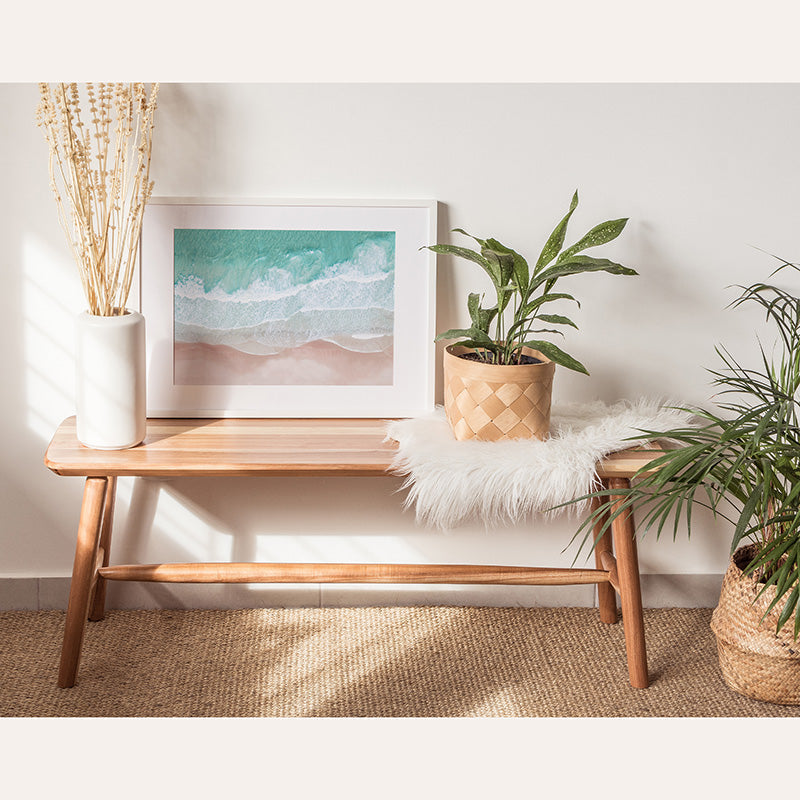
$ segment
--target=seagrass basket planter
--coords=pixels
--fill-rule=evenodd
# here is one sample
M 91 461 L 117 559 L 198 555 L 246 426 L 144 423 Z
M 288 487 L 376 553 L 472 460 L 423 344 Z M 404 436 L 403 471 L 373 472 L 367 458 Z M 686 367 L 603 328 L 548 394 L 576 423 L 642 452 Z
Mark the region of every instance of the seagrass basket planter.
M 750 698 L 783 705 L 800 705 L 800 642 L 793 639 L 794 624 L 791 619 L 776 635 L 776 626 L 782 601 L 761 621 L 775 593 L 774 587 L 770 587 L 759 597 L 759 590 L 764 587 L 751 576 L 743 574 L 743 570 L 756 553 L 756 545 L 749 545 L 739 549 L 733 554 L 723 580 L 719 604 L 712 616 L 711 627 L 717 639 L 719 662 L 724 681 L 733 690 Z
M 459 345 L 449 345 L 444 352 L 444 404 L 447 418 L 457 440 L 497 441 L 507 439 L 530 438 L 546 439 L 549 434 L 552 387 L 555 364 L 538 351 L 524 347 L 522 353 L 537 359 L 540 363 L 516 365 L 493 365 L 458 357 L 463 353 L 471 352 L 469 348 Z

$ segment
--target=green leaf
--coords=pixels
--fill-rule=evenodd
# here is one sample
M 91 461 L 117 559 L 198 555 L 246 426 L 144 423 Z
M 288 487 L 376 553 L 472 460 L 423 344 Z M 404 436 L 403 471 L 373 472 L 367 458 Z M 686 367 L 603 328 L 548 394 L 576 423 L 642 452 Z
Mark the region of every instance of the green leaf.
M 500 278 L 499 282 L 503 284 L 508 282 L 513 272 L 513 251 L 495 239 L 491 238 L 487 240 L 482 239 L 471 234 L 460 228 L 455 228 L 452 232 L 458 232 L 471 238 L 481 246 L 481 256 L 494 265 Z
M 471 293 L 468 297 L 468 310 L 474 327 L 488 334 L 489 328 L 498 311 L 497 305 L 487 310 L 480 307 L 481 294 Z
M 578 204 L 578 192 L 576 190 L 573 196 L 568 213 L 561 220 L 551 234 L 543 248 L 534 268 L 534 276 L 554 260 L 561 250 L 565 239 L 567 227 L 570 219 Z
M 509 279 L 513 277 L 516 289 L 521 292 L 527 289 L 529 278 L 529 268 L 526 260 L 520 254 L 496 240 L 491 238 L 486 241 L 486 247 L 497 253 L 500 256 L 511 260 L 511 271 L 508 275 Z
M 530 278 L 529 277 L 529 266 L 525 258 L 514 251 L 514 276 L 518 289 L 521 293 L 527 290 Z
M 451 329 L 436 336 L 434 340 L 465 338 L 478 342 L 480 345 L 494 350 L 498 347 L 492 339 L 484 332 L 474 326 L 468 329 Z
M 541 314 L 536 318 L 539 320 L 550 323 L 568 325 L 576 329 L 579 328 L 573 321 L 566 317 L 561 315 L 547 314 Z
M 499 252 L 490 248 L 485 247 L 481 249 L 481 254 L 492 264 L 496 265 L 496 269 L 500 277 L 500 285 L 508 285 L 514 273 L 514 263 L 513 256 L 509 253 Z
M 467 339 L 463 339 L 455 343 L 458 345 L 476 350 L 487 350 L 496 355 L 501 349 L 493 343 L 491 346 L 485 343 L 480 342 Z M 492 363 L 497 363 L 493 361 Z
M 558 263 L 536 276 L 533 284 L 533 288 L 546 282 L 570 275 L 591 272 L 605 271 L 612 274 L 625 275 L 638 275 L 637 271 L 607 259 L 600 259 L 588 256 L 575 255 L 571 257 L 569 261 Z
M 747 500 L 738 520 L 734 533 L 730 552 L 733 553 L 738 546 L 741 540 L 746 534 L 750 522 L 762 497 L 763 484 L 759 484 Z
M 543 333 L 547 333 L 559 335 L 564 336 L 564 334 L 562 331 L 554 329 L 536 329 L 528 332 L 535 334 Z
M 552 293 L 548 294 L 544 294 L 521 307 L 516 316 L 517 319 L 521 320 L 528 317 L 534 311 L 543 304 L 561 299 L 566 299 L 575 302 L 580 309 L 580 302 L 570 294 L 562 293 Z
M 481 239 L 470 234 L 463 229 L 459 228 L 454 228 L 456 229 L 452 229 L 452 232 L 460 233 L 467 236 L 477 242 L 483 249 L 487 244 L 486 240 Z
M 471 335 L 471 329 L 451 329 L 437 335 L 436 336 L 434 341 L 448 340 L 466 337 Z
M 787 600 L 777 622 L 777 629 L 779 630 L 791 617 L 793 613 L 795 613 L 798 603 L 798 597 L 800 594 L 800 588 L 795 586 Z M 795 622 L 795 628 L 797 628 L 797 624 Z M 789 591 L 788 586 L 786 591 Z
M 484 243 L 486 248 L 504 256 L 508 256 L 512 258 L 511 273 L 508 277 L 513 277 L 517 290 L 521 292 L 526 291 L 529 280 L 529 267 L 527 262 L 524 257 L 512 249 L 504 245 L 495 239 L 491 238 Z
M 496 287 L 502 285 L 499 269 L 496 264 L 491 262 L 480 254 L 467 248 L 454 245 L 444 244 L 437 244 L 426 248 L 438 254 L 445 254 L 454 255 L 476 263 L 484 269 Z
M 469 314 L 474 326 L 480 329 L 489 331 L 484 328 L 480 324 L 480 318 L 479 314 L 480 308 L 480 302 L 481 296 L 476 293 L 469 293 L 467 304 Z
M 539 351 L 553 362 L 569 369 L 589 375 L 588 370 L 579 362 L 552 343 L 545 341 L 531 340 L 523 343 L 519 346 L 526 346 Z
M 488 238 L 483 244 L 484 247 L 491 249 L 499 253 L 506 254 L 511 254 L 513 251 L 507 246 L 500 242 L 494 238 Z
M 574 255 L 587 248 L 601 245 L 611 241 L 619 236 L 628 221 L 628 217 L 601 223 L 594 227 L 583 237 L 559 256 L 557 263 L 569 260 Z
M 561 318 L 561 315 L 536 315 L 534 312 L 545 303 L 561 299 L 568 299 L 574 301 L 580 308 L 580 304 L 576 299 L 570 295 L 562 293 L 553 293 L 555 294 L 542 295 L 524 306 L 520 306 L 515 313 L 513 322 L 506 334 L 507 341 L 513 341 L 519 334 L 519 332 L 524 330 L 530 326 L 536 320 L 541 319 L 547 321 L 556 322 L 556 317 Z M 560 323 L 563 324 L 572 324 L 573 327 L 578 328 L 574 323 Z

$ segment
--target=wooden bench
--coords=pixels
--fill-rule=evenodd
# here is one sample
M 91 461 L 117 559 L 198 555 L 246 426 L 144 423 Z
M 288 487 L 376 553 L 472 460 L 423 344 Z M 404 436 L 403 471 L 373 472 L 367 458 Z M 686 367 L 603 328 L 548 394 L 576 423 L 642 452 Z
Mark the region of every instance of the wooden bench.
M 198 563 L 109 565 L 116 484 L 118 476 L 154 477 L 269 476 L 384 476 L 389 472 L 397 444 L 385 439 L 385 422 L 373 419 L 150 419 L 143 444 L 127 450 L 92 450 L 77 441 L 74 416 L 61 423 L 45 455 L 45 465 L 59 475 L 85 477 L 85 482 L 57 685 L 64 688 L 75 685 L 86 620 L 103 620 L 107 580 L 149 581 L 187 583 L 377 583 L 545 585 L 598 584 L 599 619 L 607 624 L 617 622 L 616 591 L 620 596 L 631 686 L 647 688 L 648 678 L 639 573 L 633 518 L 621 514 L 596 546 L 596 569 L 441 564 L 262 563 Z M 628 487 L 630 478 L 655 456 L 646 450 L 630 450 L 613 454 L 597 465 L 598 475 L 610 489 Z

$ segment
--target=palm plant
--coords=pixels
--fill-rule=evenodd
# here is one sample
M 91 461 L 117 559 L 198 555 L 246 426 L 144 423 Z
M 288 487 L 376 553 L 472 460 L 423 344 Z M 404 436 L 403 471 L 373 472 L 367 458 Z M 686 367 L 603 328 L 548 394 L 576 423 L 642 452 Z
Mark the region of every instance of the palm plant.
M 438 335 L 435 340 L 458 339 L 457 344 L 475 349 L 480 360 L 491 364 L 510 365 L 520 363 L 523 346 L 539 351 L 552 361 L 573 370 L 588 374 L 585 366 L 551 342 L 530 337 L 540 333 L 563 335 L 562 330 L 536 327 L 542 323 L 578 328 L 571 319 L 561 314 L 543 313 L 545 305 L 562 299 L 580 304 L 572 294 L 553 291 L 558 280 L 576 274 L 601 271 L 622 275 L 637 275 L 635 270 L 609 260 L 580 254 L 586 249 L 607 243 L 618 237 L 627 222 L 627 218 L 602 222 L 571 246 L 563 249 L 569 221 L 578 204 L 578 194 L 576 190 L 567 213 L 548 238 L 532 270 L 523 256 L 493 238 L 483 239 L 474 236 L 459 228 L 452 231 L 469 236 L 479 244 L 480 251 L 449 244 L 437 244 L 427 248 L 439 254 L 451 254 L 478 264 L 489 276 L 496 294 L 495 305 L 483 309 L 480 294 L 472 293 L 468 295 L 468 309 L 472 325 L 467 329 L 452 329 Z M 507 319 L 506 311 L 511 305 L 512 319 Z M 494 336 L 489 333 L 493 322 L 495 327 Z
M 596 498 L 598 502 L 576 533 L 585 544 L 595 523 L 599 525 L 595 544 L 616 516 L 634 509 L 644 530 L 655 526 L 657 536 L 670 524 L 675 538 L 679 521 L 683 517 L 690 532 L 694 503 L 710 508 L 714 515 L 729 520 L 733 526 L 731 554 L 744 542 L 753 544 L 754 554 L 743 571 L 760 584 L 759 595 L 775 587 L 767 613 L 780 604 L 776 633 L 793 618 L 794 640 L 800 635 L 800 615 L 798 611 L 800 564 L 800 428 L 798 424 L 798 404 L 800 400 L 800 298 L 777 286 L 760 282 L 743 288 L 731 307 L 757 303 L 777 332 L 777 340 L 770 356 L 759 342 L 761 364 L 756 368 L 743 367 L 725 348 L 716 347 L 723 367 L 709 371 L 719 391 L 718 413 L 697 408 L 689 409 L 697 416 L 698 426 L 664 431 L 646 431 L 637 439 L 666 439 L 673 443 L 636 476 L 630 489 L 599 490 L 581 500 Z M 779 259 L 782 263 L 769 277 L 786 268 L 799 271 L 798 266 Z

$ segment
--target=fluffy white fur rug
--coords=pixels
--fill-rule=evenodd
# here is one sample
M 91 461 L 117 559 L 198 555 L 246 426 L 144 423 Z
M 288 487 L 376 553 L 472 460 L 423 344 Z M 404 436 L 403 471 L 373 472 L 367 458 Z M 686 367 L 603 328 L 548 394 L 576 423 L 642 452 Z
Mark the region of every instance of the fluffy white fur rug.
M 487 525 L 507 524 L 535 512 L 542 512 L 586 494 L 599 484 L 594 465 L 606 455 L 637 444 L 626 440 L 648 430 L 658 431 L 692 424 L 692 416 L 651 401 L 643 400 L 635 403 L 624 402 L 609 406 L 601 402 L 554 406 L 551 413 L 551 437 L 546 440 L 512 440 L 497 442 L 455 441 L 441 406 L 430 415 L 388 423 L 387 436 L 399 442 L 399 450 L 393 465 L 396 473 L 407 477 L 403 487 L 409 489 L 406 506 L 416 505 L 417 521 L 432 527 L 448 529 L 470 518 L 482 519 Z

